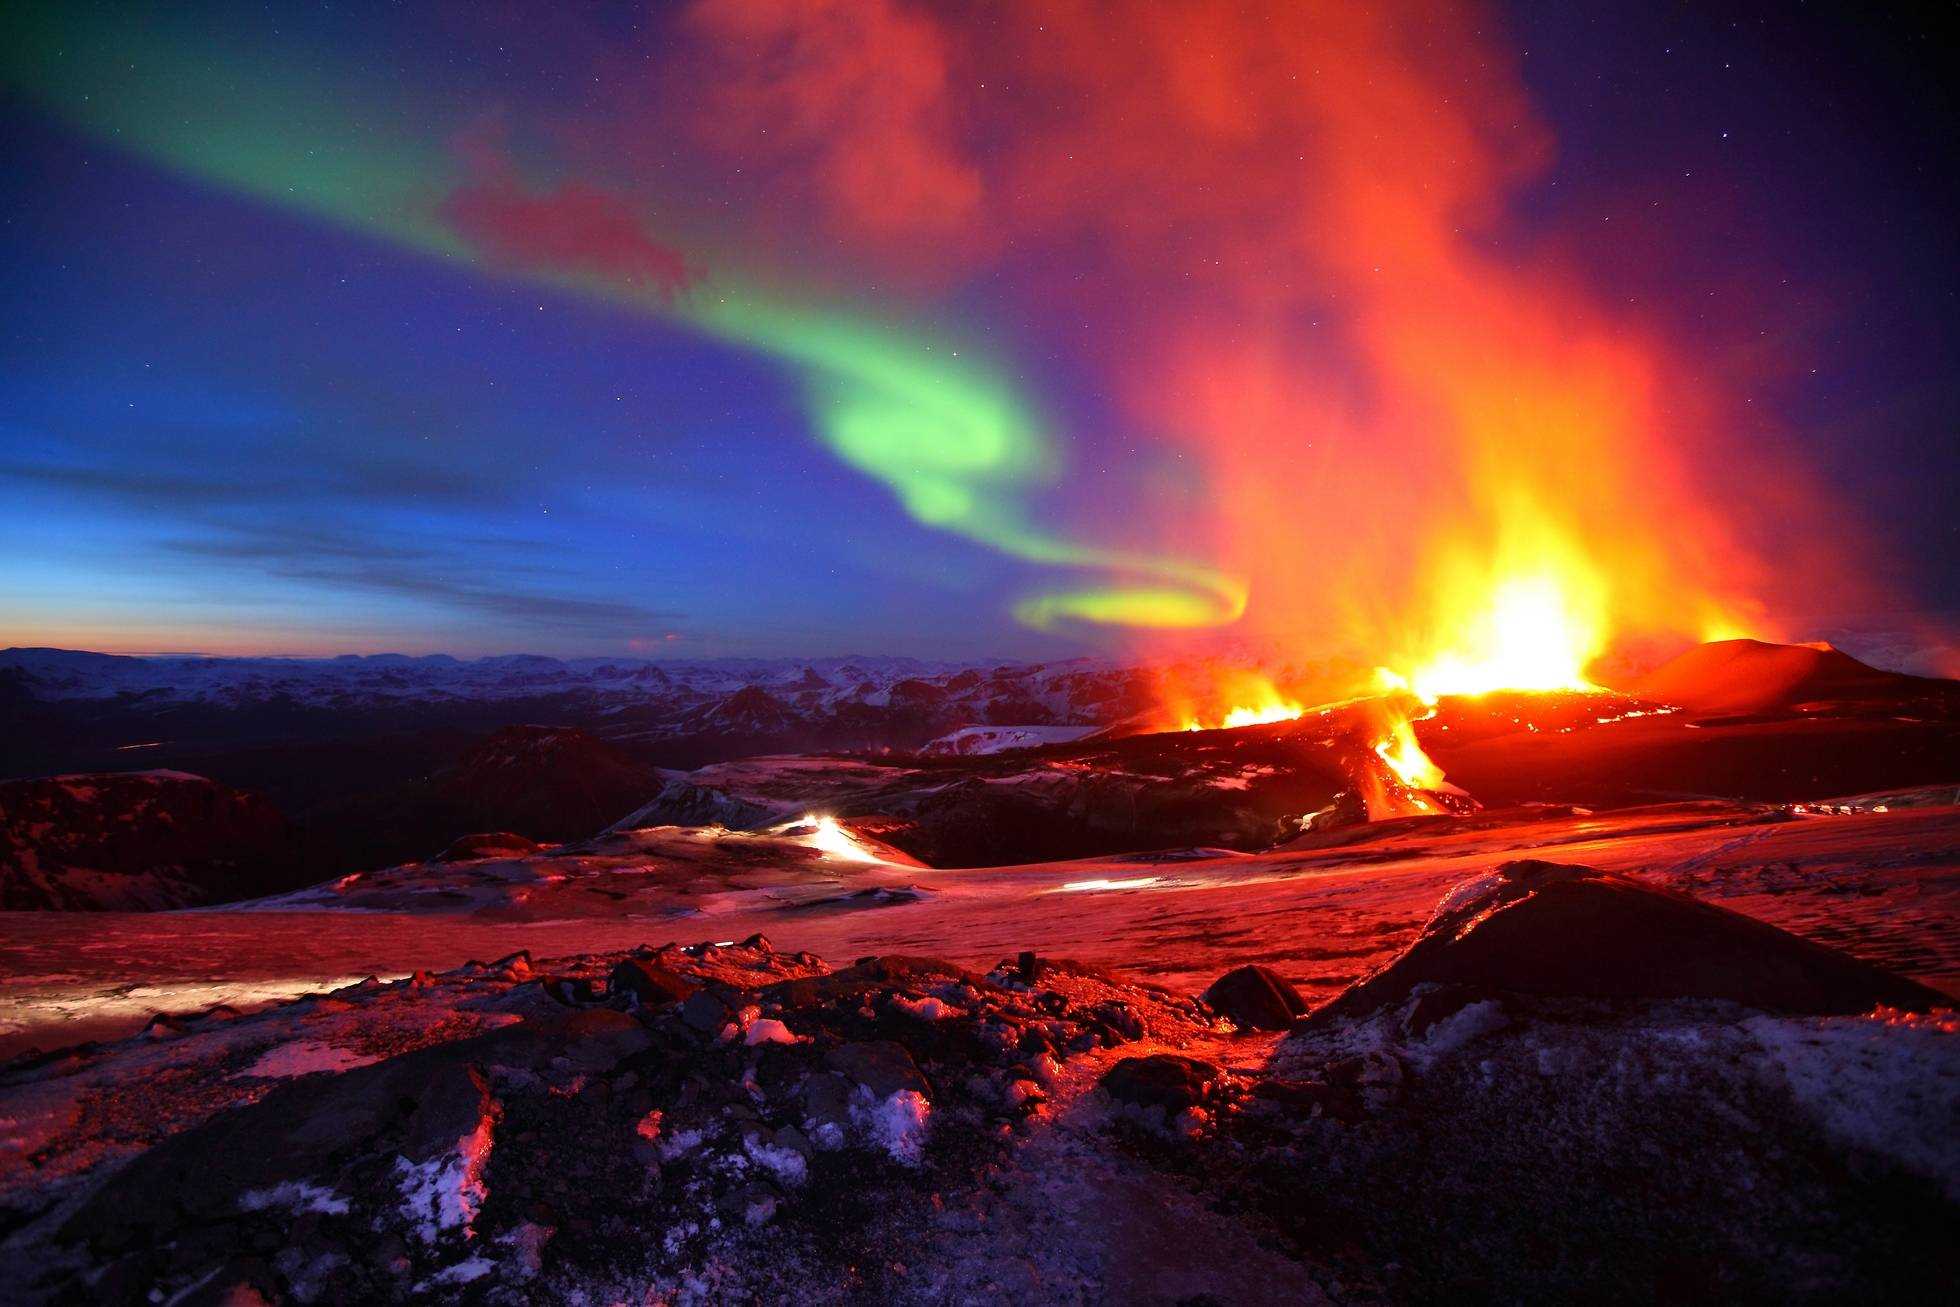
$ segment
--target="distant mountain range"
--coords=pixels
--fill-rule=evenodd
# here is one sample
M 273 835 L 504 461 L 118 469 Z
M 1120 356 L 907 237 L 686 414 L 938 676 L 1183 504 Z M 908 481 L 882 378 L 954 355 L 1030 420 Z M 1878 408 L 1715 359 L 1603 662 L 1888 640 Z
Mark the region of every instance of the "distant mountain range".
M 445 697 L 503 699 L 580 692 L 633 699 L 658 690 L 684 690 L 712 696 L 754 686 L 794 693 L 829 692 L 847 697 L 876 696 L 908 678 L 942 679 L 971 669 L 1005 673 L 1032 665 L 1007 662 L 946 662 L 887 656 L 852 656 L 811 659 L 720 659 L 677 661 L 557 658 L 523 654 L 464 660 L 448 655 L 344 655 L 327 658 L 238 658 L 189 655 L 126 656 L 50 648 L 10 648 L 0 652 L 0 672 L 43 699 L 104 699 L 130 695 L 169 700 L 239 703 L 280 697 L 327 703 Z M 1061 665 L 1087 669 L 1097 665 L 1087 659 Z
M 791 660 L 732 659 L 677 662 L 502 656 L 465 661 L 446 656 L 376 655 L 313 659 L 118 656 L 56 649 L 19 648 L 0 651 L 0 706 L 58 721 L 112 749 L 140 748 L 155 740 L 311 737 L 328 730 L 366 730 L 360 723 L 399 728 L 535 721 L 571 723 L 623 744 L 670 745 L 732 756 L 762 748 L 914 748 L 952 729 L 972 725 L 1095 726 L 1141 710 L 1153 702 L 1149 673 L 1097 661 L 965 664 L 870 656 Z

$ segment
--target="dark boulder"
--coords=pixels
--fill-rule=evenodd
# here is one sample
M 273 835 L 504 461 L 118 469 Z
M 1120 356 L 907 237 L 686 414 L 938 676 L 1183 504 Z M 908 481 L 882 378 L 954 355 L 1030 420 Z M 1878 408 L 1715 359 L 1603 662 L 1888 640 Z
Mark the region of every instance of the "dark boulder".
M 704 986 L 687 996 L 682 1002 L 681 1017 L 687 1026 L 703 1034 L 716 1035 L 734 1019 L 740 999 L 733 991 L 723 992 L 717 987 Z
M 548 976 L 541 979 L 541 984 L 548 996 L 564 1006 L 577 1008 L 593 1005 L 601 1001 L 601 996 L 590 979 L 572 976 Z
M 334 1188 L 343 1169 L 359 1158 L 387 1152 L 418 1161 L 456 1147 L 458 1140 L 473 1134 L 494 1109 L 480 1065 L 493 1051 L 514 1048 L 522 1038 L 500 1031 L 490 1036 L 426 1049 L 338 1075 L 306 1076 L 281 1086 L 258 1102 L 229 1111 L 149 1149 L 83 1205 L 64 1226 L 64 1238 L 86 1240 L 103 1250 L 123 1249 L 185 1224 L 220 1222 L 241 1212 L 246 1194 L 276 1190 L 281 1184 L 312 1183 Z
M 1243 1029 L 1284 1030 L 1297 1018 L 1305 1014 L 1308 1006 L 1295 987 L 1279 974 L 1264 966 L 1248 965 L 1233 970 L 1220 977 L 1202 995 L 1204 1001 Z
M 1882 1005 L 1917 1011 L 1952 1003 L 1936 990 L 1744 915 L 1590 867 L 1517 860 L 1451 891 L 1416 941 L 1393 962 L 1313 1014 L 1310 1021 L 1361 1016 L 1404 1000 L 1418 986 L 1432 984 L 1546 997 L 1645 1000 L 1723 1000 L 1773 1012 L 1800 1014 L 1854 1014 Z
M 1142 1108 L 1159 1107 L 1173 1114 L 1202 1103 L 1219 1074 L 1219 1067 L 1200 1060 L 1169 1053 L 1121 1059 L 1101 1078 L 1100 1087 L 1116 1102 Z

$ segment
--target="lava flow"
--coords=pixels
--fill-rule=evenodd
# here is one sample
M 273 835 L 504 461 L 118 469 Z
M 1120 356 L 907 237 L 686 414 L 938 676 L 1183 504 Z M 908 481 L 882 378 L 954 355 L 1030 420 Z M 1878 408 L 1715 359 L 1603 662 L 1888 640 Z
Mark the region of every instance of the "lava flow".
M 1389 708 L 1392 716 L 1374 750 L 1411 794 L 1393 807 L 1435 811 L 1425 794 L 1445 784 L 1443 771 L 1418 744 L 1413 723 L 1432 717 L 1442 696 L 1476 696 L 1498 690 L 1553 691 L 1592 691 L 1599 688 L 1586 677 L 1586 667 L 1604 644 L 1598 606 L 1575 603 L 1572 588 L 1547 575 L 1508 580 L 1497 587 L 1485 609 L 1465 626 L 1465 640 L 1405 675 L 1387 667 L 1376 668 L 1377 682 L 1389 693 L 1382 702 L 1389 706 L 1412 697 L 1427 709 L 1418 715 Z M 1370 795 L 1370 816 L 1401 815 L 1376 810 L 1391 805 Z
M 1368 816 L 1374 820 L 1442 811 L 1435 795 L 1451 791 L 1442 768 L 1421 748 L 1415 724 L 1435 716 L 1441 698 L 1479 696 L 1496 691 L 1597 692 L 1586 670 L 1608 641 L 1603 601 L 1578 568 L 1561 575 L 1549 569 L 1507 578 L 1490 587 L 1486 601 L 1469 606 L 1455 624 L 1458 634 L 1406 672 L 1378 665 L 1371 694 L 1342 702 L 1364 707 L 1372 749 L 1388 775 L 1363 777 Z M 1227 729 L 1297 719 L 1309 710 L 1261 674 L 1239 673 L 1218 679 L 1234 692 L 1221 700 L 1232 706 L 1207 712 L 1184 708 L 1181 721 L 1185 730 Z

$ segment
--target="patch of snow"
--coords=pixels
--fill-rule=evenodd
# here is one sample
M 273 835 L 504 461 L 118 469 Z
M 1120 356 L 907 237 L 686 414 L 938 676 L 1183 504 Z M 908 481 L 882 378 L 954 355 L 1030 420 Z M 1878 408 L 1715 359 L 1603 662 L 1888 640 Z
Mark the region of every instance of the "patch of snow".
M 245 1077 L 270 1078 L 286 1078 L 326 1072 L 339 1073 L 357 1067 L 373 1064 L 381 1059 L 322 1042 L 308 1040 L 283 1044 L 269 1050 L 238 1075 Z
M 919 1000 L 910 1000 L 902 996 L 894 996 L 889 1003 L 893 1008 L 920 1020 L 933 1021 L 964 1015 L 961 1009 L 930 996 Z
M 971 726 L 960 728 L 929 742 L 920 748 L 919 753 L 929 755 L 989 755 L 1050 744 L 1073 742 L 1101 728 L 1095 726 Z
M 1494 895 L 1503 883 L 1502 877 L 1495 871 L 1457 883 L 1436 904 L 1430 920 L 1430 926 L 1444 918 L 1464 910 Z
M 881 1100 L 875 1098 L 869 1089 L 860 1086 L 850 1106 L 851 1121 L 873 1142 L 902 1164 L 915 1167 L 920 1162 L 929 1125 L 930 1105 L 923 1095 L 913 1090 L 898 1090 Z
M 416 1291 L 423 1292 L 433 1287 L 465 1284 L 480 1278 L 495 1270 L 495 1263 L 478 1253 L 465 1260 L 440 1271 L 417 1284 Z
M 494 1121 L 486 1114 L 473 1132 L 459 1139 L 454 1151 L 417 1164 L 398 1156 L 395 1167 L 403 1198 L 401 1207 L 421 1241 L 433 1244 L 443 1232 L 461 1229 L 467 1239 L 473 1234 L 471 1226 L 488 1192 L 482 1175 L 491 1149 Z
M 1419 1063 L 1426 1065 L 1455 1051 L 1476 1039 L 1504 1028 L 1510 1022 L 1501 1004 L 1491 999 L 1469 1004 L 1433 1025 L 1410 1051 Z
M 248 1190 L 239 1197 L 239 1209 L 250 1212 L 279 1208 L 333 1215 L 345 1215 L 349 1210 L 349 1202 L 331 1189 L 304 1181 L 287 1181 L 266 1189 Z
M 750 1022 L 744 1034 L 744 1045 L 754 1046 L 766 1043 L 793 1044 L 801 1041 L 782 1021 L 769 1018 L 759 1018 Z
M 1960 1121 L 1956 1120 L 1955 1104 L 1960 1102 L 1960 1020 L 1949 1010 L 1922 1016 L 1881 1009 L 1866 1016 L 1795 1018 L 1760 1016 L 1741 1023 L 1770 1057 L 1799 1104 L 1836 1140 L 1870 1150 L 1941 1184 L 1950 1198 L 1960 1201 Z
M 1098 878 L 1067 882 L 1060 886 L 1056 892 L 1096 892 L 1147 888 L 1158 884 L 1161 878 L 1153 876 L 1123 879 Z
M 794 1149 L 775 1145 L 757 1138 L 750 1138 L 744 1145 L 748 1157 L 769 1171 L 786 1186 L 800 1186 L 807 1177 L 807 1162 L 803 1155 Z

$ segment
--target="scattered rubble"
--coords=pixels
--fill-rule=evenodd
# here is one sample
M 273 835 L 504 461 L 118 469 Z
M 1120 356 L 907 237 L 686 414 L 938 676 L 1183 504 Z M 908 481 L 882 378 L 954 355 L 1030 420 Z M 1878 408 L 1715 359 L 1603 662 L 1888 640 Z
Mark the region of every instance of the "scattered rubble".
M 1914 984 L 1734 914 L 1589 868 L 1513 862 L 1456 887 L 1407 951 L 1316 1012 L 1264 966 L 1233 967 L 1197 999 L 1027 951 L 982 972 L 935 958 L 887 952 L 838 967 L 749 938 L 545 959 L 521 953 L 389 983 L 372 979 L 260 1012 L 187 1017 L 126 1041 L 0 1067 L 0 1251 L 17 1297 L 32 1301 L 630 1301 L 1427 1301 L 1522 1293 L 1554 1299 L 1921 1297 L 1959 1270 L 1949 1235 L 1960 1194 L 1960 1025 Z M 1725 960 L 1712 970 L 1675 956 L 1688 948 Z
M 0 1094 L 14 1104 L 63 1091 L 83 1112 L 8 1143 L 41 1179 L 6 1191 L 9 1264 L 38 1267 L 31 1296 L 121 1298 L 249 1288 L 270 1300 L 384 1301 L 472 1286 L 525 1284 L 548 1298 L 595 1289 L 687 1299 L 734 1293 L 837 1301 L 885 1293 L 895 1272 L 880 1248 L 907 1238 L 917 1210 L 983 1179 L 1043 1111 L 1066 1063 L 1150 1037 L 1186 1038 L 1207 1028 L 1197 1004 L 1061 962 L 1043 968 L 1040 988 L 1023 983 L 1018 962 L 986 977 L 935 959 L 885 955 L 835 970 L 755 936 L 739 945 L 695 944 L 535 963 L 523 954 L 393 984 L 365 984 L 211 1028 L 195 1021 L 163 1037 L 176 1066 L 244 1061 L 247 1078 L 307 1040 L 308 1052 L 283 1080 L 240 1079 L 222 1100 L 199 1103 L 174 1075 L 144 1138 L 122 1156 L 92 1151 L 83 1140 L 99 1110 L 138 1110 L 141 1054 L 107 1045 L 71 1064 L 8 1067 Z M 435 1010 L 496 1017 L 455 1026 L 459 1034 L 379 1058 L 351 1039 L 395 1015 L 428 1028 Z M 251 1060 L 258 1030 L 283 1041 Z

